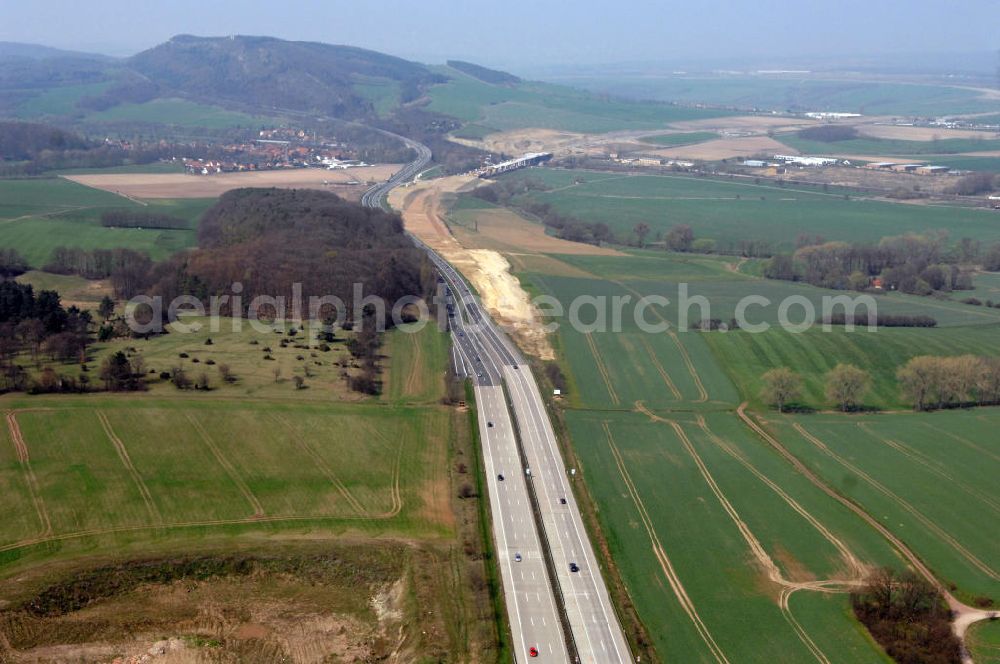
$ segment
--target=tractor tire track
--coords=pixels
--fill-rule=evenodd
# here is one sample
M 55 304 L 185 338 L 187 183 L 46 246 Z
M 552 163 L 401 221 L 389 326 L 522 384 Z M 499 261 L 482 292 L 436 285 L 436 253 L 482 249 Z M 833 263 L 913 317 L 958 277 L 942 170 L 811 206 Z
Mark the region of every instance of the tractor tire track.
M 988 450 L 981 447 L 974 442 L 957 435 L 944 429 L 941 429 L 926 422 L 921 422 L 921 425 L 938 433 L 946 436 L 975 451 L 996 461 L 1000 462 L 1000 456 Z
M 709 395 L 686 349 L 675 331 L 671 330 L 667 332 L 677 347 L 686 366 L 694 382 L 699 395 L 698 399 L 694 400 L 694 403 L 703 403 L 708 401 Z
M 985 503 L 994 511 L 1000 514 L 1000 504 L 990 496 L 984 493 L 975 487 L 955 477 L 942 468 L 939 462 L 902 442 L 887 438 L 873 431 L 868 423 L 859 422 L 858 427 L 864 431 L 871 437 L 893 449 L 913 461 L 923 466 L 935 474 L 969 493 Z
M 132 526 L 124 526 L 83 530 L 32 538 L 0 546 L 0 552 L 10 551 L 40 544 L 121 533 L 217 526 L 252 525 L 263 523 L 289 523 L 313 521 L 320 522 L 348 522 L 367 521 L 377 517 L 340 516 L 320 515 L 277 516 L 264 515 L 259 517 L 253 516 L 235 519 L 222 519 L 178 522 Z
M 854 473 L 875 489 L 896 503 L 915 518 L 929 530 L 951 546 L 958 553 L 974 566 L 986 575 L 995 580 L 1000 580 L 1000 575 L 977 557 L 956 539 L 945 531 L 933 521 L 898 495 L 886 487 L 864 471 L 842 457 L 828 447 L 818 437 L 807 431 L 799 422 L 794 422 L 792 426 L 800 435 L 820 450 L 844 467 Z
M 124 442 L 117 436 L 104 412 L 97 410 L 96 415 L 101 424 L 104 431 L 109 440 L 114 446 L 121 462 L 129 473 L 136 488 L 140 494 L 150 517 L 155 523 L 162 523 L 163 519 L 148 488 L 143 479 L 131 460 Z
M 583 333 L 586 341 L 612 401 L 616 405 L 620 405 L 620 400 L 612 384 L 609 372 L 602 359 L 590 333 Z
M 697 413 L 696 421 L 699 426 L 713 442 L 730 456 L 736 460 L 781 498 L 791 509 L 797 513 L 811 525 L 833 546 L 837 549 L 851 573 L 852 578 L 844 583 L 855 584 L 861 582 L 867 574 L 868 569 L 852 552 L 847 545 L 777 484 L 754 466 L 744 455 L 711 431 L 703 415 Z
M 253 508 L 253 518 L 260 519 L 265 516 L 264 509 L 256 497 L 231 463 L 216 445 L 202 425 L 190 413 L 185 416 L 202 439 L 213 455 Z
M 646 338 L 642 336 L 641 341 L 653 365 L 676 400 L 682 400 L 682 396 L 676 385 L 655 354 L 651 346 Z
M 46 537 L 51 535 L 53 531 L 50 518 L 43 500 L 39 483 L 31 466 L 29 450 L 17 422 L 15 411 L 8 411 L 6 415 L 7 426 L 21 467 L 34 508 L 38 517 L 41 529 L 39 537 Z
M 737 413 L 746 426 L 759 436 L 762 440 L 773 448 L 816 487 L 854 513 L 883 537 L 905 558 L 917 573 L 942 594 L 951 610 L 956 614 L 957 618 L 952 624 L 952 630 L 962 643 L 964 653 L 962 658 L 963 664 L 973 664 L 965 649 L 965 630 L 971 622 L 988 618 L 989 613 L 968 606 L 958 601 L 915 552 L 873 516 L 857 504 L 832 488 L 746 413 L 747 402 L 743 402 L 737 409 Z M 962 621 L 963 616 L 972 620 Z
M 670 586 L 681 607 L 691 620 L 700 636 L 715 660 L 720 664 L 730 664 L 728 659 L 701 618 L 667 555 L 639 493 L 632 480 L 620 451 L 615 443 L 608 421 L 604 420 L 602 424 L 606 434 L 609 446 L 620 474 L 625 484 L 650 539 L 653 551 Z
M 336 489 L 356 513 L 361 516 L 370 516 L 367 511 L 353 495 L 319 453 L 308 443 L 308 442 L 293 434 L 291 436 L 296 446 L 308 455 L 319 470 Z M 291 433 L 293 429 L 292 425 L 280 415 L 274 413 L 270 415 L 278 424 Z

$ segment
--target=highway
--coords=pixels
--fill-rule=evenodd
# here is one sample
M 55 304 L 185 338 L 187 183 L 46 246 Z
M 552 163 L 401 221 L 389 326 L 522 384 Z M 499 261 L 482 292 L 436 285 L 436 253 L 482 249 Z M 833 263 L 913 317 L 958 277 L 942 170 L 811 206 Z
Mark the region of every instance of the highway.
M 515 661 L 578 662 L 589 664 L 624 664 L 634 661 L 614 610 L 569 483 L 569 477 L 539 388 L 524 357 L 485 311 L 460 274 L 438 254 L 413 238 L 430 255 L 447 287 L 456 369 L 473 380 L 478 410 L 497 557 L 512 634 Z M 378 208 L 387 192 L 415 176 L 430 161 L 430 150 L 420 144 L 400 136 L 419 156 L 387 182 L 369 189 L 362 199 L 363 204 Z M 530 648 L 537 648 L 538 659 L 531 657 Z

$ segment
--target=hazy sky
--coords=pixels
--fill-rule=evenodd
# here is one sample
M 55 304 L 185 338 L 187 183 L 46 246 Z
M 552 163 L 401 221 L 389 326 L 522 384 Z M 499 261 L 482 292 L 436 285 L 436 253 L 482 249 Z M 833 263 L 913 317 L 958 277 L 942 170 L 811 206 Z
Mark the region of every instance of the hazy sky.
M 701 55 L 740 56 L 817 55 L 851 52 L 860 54 L 985 51 L 1000 48 L 1000 0 L 648 0 L 349 0 L 158 0 L 0 0 L 0 41 L 19 41 L 126 56 L 182 33 L 202 35 L 265 34 L 284 38 L 356 45 L 433 63 L 449 58 L 473 59 L 484 64 L 505 65 L 576 62 L 590 64 L 642 60 L 688 59 Z

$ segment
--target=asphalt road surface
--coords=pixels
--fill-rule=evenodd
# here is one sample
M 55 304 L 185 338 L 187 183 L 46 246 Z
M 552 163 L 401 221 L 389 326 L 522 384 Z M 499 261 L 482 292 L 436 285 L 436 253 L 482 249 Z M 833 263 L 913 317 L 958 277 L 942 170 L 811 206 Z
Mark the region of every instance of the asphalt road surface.
M 450 264 L 414 238 L 415 242 L 427 250 L 445 282 L 452 313 L 449 319 L 454 344 L 453 359 L 458 373 L 468 375 L 474 382 L 497 556 L 512 634 L 515 661 L 572 662 L 574 657 L 585 664 L 624 664 L 634 661 L 612 605 L 584 526 L 538 385 L 520 353 L 486 313 L 462 277 Z M 419 156 L 387 182 L 370 189 L 361 200 L 370 207 L 379 207 L 388 191 L 412 178 L 430 162 L 430 150 L 420 144 L 400 136 Z M 560 603 L 563 608 L 568 634 L 560 618 Z M 528 656 L 531 648 L 538 649 L 537 659 Z

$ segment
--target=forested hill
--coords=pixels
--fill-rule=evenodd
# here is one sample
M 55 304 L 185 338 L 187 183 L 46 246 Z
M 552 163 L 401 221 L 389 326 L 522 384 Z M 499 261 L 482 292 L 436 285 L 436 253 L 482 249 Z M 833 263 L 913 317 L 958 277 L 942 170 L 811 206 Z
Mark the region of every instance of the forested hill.
M 199 227 L 199 246 L 207 249 L 233 246 L 254 239 L 267 239 L 273 237 L 308 237 L 319 243 L 336 250 L 371 250 L 414 247 L 404 233 L 400 217 L 377 208 L 370 208 L 346 201 L 331 193 L 312 190 L 298 190 L 255 188 L 233 190 L 223 195 L 217 204 L 206 212 Z
M 130 58 L 126 65 L 160 87 L 160 96 L 168 92 L 199 98 L 224 100 L 243 103 L 258 109 L 277 108 L 317 112 L 344 118 L 357 118 L 373 114 L 373 103 L 357 87 L 369 83 L 390 83 L 399 87 L 402 102 L 417 98 L 423 86 L 445 80 L 422 65 L 399 58 L 360 48 L 309 42 L 287 41 L 269 37 L 240 36 L 228 37 L 201 37 L 182 35 Z

